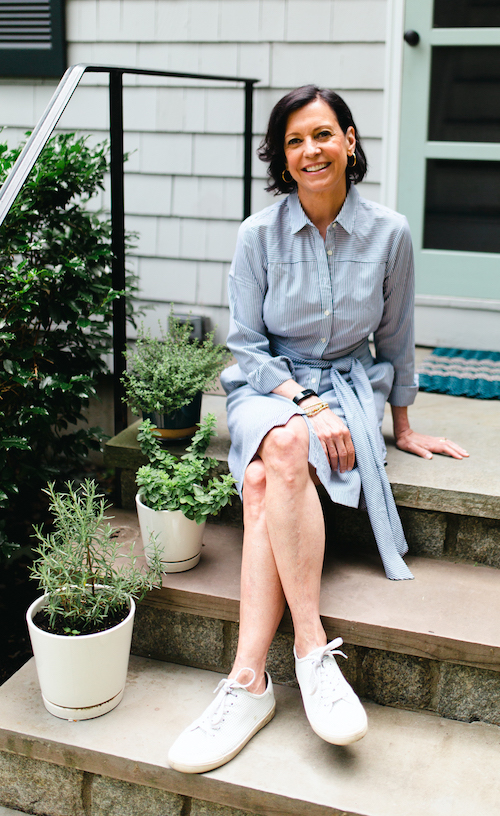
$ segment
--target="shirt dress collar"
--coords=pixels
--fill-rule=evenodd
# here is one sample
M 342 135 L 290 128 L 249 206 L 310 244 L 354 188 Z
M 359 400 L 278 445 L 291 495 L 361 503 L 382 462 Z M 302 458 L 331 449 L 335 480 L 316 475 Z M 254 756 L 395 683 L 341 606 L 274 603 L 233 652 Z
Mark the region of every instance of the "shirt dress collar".
M 343 205 L 335 221 L 339 223 L 348 234 L 351 234 L 354 228 L 356 213 L 359 201 L 359 193 L 352 183 Z M 300 202 L 297 190 L 289 194 L 287 201 L 290 217 L 291 234 L 295 234 L 301 230 L 305 225 L 312 225 L 312 223 L 304 211 Z

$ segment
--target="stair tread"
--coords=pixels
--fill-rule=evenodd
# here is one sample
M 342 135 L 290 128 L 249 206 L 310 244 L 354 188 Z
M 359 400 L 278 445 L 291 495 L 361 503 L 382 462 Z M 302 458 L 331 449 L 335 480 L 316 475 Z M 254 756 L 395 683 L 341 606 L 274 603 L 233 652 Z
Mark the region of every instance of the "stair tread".
M 466 664 L 500 671 L 500 570 L 489 567 L 416 557 L 406 559 L 415 577 L 415 581 L 389 581 L 385 576 L 379 556 L 375 553 L 348 560 L 327 553 L 323 575 L 320 610 L 329 634 L 342 636 L 347 643 Z M 238 620 L 239 610 L 242 531 L 236 528 L 208 523 L 205 529 L 202 557 L 197 567 L 186 572 L 164 575 L 162 590 L 152 590 L 146 600 L 146 604 L 227 620 Z M 115 509 L 113 522 L 123 543 L 135 541 L 138 555 L 142 552 L 141 537 L 135 512 Z
M 409 409 L 412 427 L 420 433 L 450 438 L 469 452 L 469 459 L 455 460 L 448 457 L 435 455 L 431 461 L 410 455 L 395 448 L 389 405 L 386 409 L 383 424 L 383 431 L 387 445 L 387 471 L 397 504 L 410 507 L 492 518 L 500 518 L 500 412 L 497 400 L 482 400 L 423 392 L 419 392 L 415 403 Z
M 439 394 L 421 392 L 411 410 L 412 426 L 421 433 L 448 437 L 467 449 L 471 457 L 460 461 L 437 455 L 430 461 L 402 452 L 395 447 L 389 406 L 386 406 L 383 429 L 387 445 L 387 472 L 398 505 L 489 518 L 500 518 L 500 474 L 498 464 L 500 457 L 500 412 L 497 400 L 478 400 Z M 136 439 L 138 422 L 106 443 L 106 459 L 110 467 L 138 467 L 143 462 Z M 213 440 L 210 453 L 222 462 L 226 462 L 230 443 L 226 420 L 225 397 L 214 395 L 203 395 L 202 414 L 216 413 L 218 437 Z
M 184 775 L 167 768 L 167 751 L 174 738 L 208 705 L 221 674 L 141 658 L 131 657 L 128 681 L 122 704 L 105 716 L 89 721 L 67 722 L 53 717 L 43 707 L 33 659 L 0 688 L 0 749 L 70 767 L 274 816 L 354 814 L 361 816 L 439 816 L 468 816 L 472 813 L 496 816 L 500 799 L 500 754 L 498 750 L 498 726 L 445 720 L 431 714 L 409 712 L 366 703 L 370 726 L 367 736 L 353 746 L 335 747 L 324 742 L 312 732 L 306 720 L 298 690 L 276 685 L 277 717 L 253 739 L 239 756 L 223 767 L 203 775 Z

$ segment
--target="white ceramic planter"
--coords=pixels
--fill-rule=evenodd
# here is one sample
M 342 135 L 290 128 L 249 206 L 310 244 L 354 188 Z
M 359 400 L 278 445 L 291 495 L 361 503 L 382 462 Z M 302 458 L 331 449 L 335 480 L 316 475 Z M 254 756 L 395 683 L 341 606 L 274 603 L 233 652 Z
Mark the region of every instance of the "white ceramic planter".
M 135 604 L 132 598 L 130 612 L 126 619 L 112 628 L 99 633 L 76 636 L 67 636 L 49 633 L 37 627 L 33 622 L 33 618 L 46 604 L 46 595 L 32 602 L 27 612 L 27 621 L 44 705 L 51 714 L 66 720 L 82 720 L 94 718 L 106 713 L 116 707 L 123 697 L 128 666 L 135 611 Z
M 162 563 L 162 572 L 169 573 L 185 571 L 197 565 L 200 559 L 205 522 L 199 525 L 194 521 L 186 518 L 181 511 L 156 511 L 143 504 L 137 493 L 136 503 L 142 539 L 147 562 L 150 564 L 150 556 L 152 552 L 152 537 L 157 542 Z

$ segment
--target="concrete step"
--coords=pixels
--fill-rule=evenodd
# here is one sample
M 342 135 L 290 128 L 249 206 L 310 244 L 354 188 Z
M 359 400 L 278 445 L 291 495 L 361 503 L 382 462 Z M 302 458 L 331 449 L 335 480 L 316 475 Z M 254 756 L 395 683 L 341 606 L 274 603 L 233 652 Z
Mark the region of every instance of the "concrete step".
M 314 734 L 306 721 L 298 690 L 276 686 L 277 712 L 273 721 L 255 736 L 236 758 L 220 769 L 201 775 L 184 775 L 169 769 L 166 758 L 169 747 L 180 731 L 209 703 L 220 676 L 211 672 L 133 657 L 124 699 L 114 711 L 94 720 L 71 723 L 52 717 L 42 706 L 33 660 L 0 688 L 0 804 L 19 812 L 52 816 L 184 816 L 348 816 L 497 816 L 500 797 L 499 728 L 476 722 L 469 724 L 442 719 L 434 714 L 409 712 L 368 703 L 369 732 L 363 740 L 349 747 L 330 746 Z
M 343 637 L 350 660 L 342 664 L 347 677 L 361 696 L 381 704 L 416 710 L 432 710 L 443 716 L 464 721 L 479 720 L 500 725 L 500 570 L 451 561 L 409 556 L 407 560 L 416 580 L 395 582 L 386 579 L 378 553 L 366 553 L 357 559 L 328 551 L 325 561 L 320 609 L 328 637 Z M 202 557 L 198 566 L 191 571 L 163 576 L 163 589 L 150 592 L 137 611 L 132 648 L 134 654 L 228 673 L 233 660 L 237 641 L 242 534 L 238 528 L 208 523 L 205 531 Z M 295 686 L 292 650 L 293 642 L 291 620 L 286 613 L 270 650 L 268 668 L 274 681 Z M 124 545 L 135 541 L 138 555 L 142 554 L 141 537 L 135 512 L 116 509 L 113 522 Z
M 388 450 L 387 471 L 402 520 L 411 553 L 432 558 L 456 558 L 500 568 L 500 412 L 497 401 L 475 400 L 421 392 L 411 410 L 413 427 L 423 433 L 442 435 L 454 439 L 468 449 L 471 458 L 460 461 L 438 456 L 429 461 L 401 452 L 395 447 L 392 435 L 390 412 L 387 408 L 383 428 Z M 108 467 L 117 468 L 121 475 L 122 507 L 135 509 L 135 472 L 144 461 L 137 442 L 138 421 L 106 444 L 105 461 Z M 347 549 L 373 546 L 373 537 L 366 513 L 330 504 L 327 511 L 331 535 Z M 201 413 L 214 412 L 218 420 L 218 436 L 212 443 L 210 453 L 218 459 L 221 471 L 227 471 L 227 459 L 230 441 L 227 428 L 224 396 L 204 395 Z M 237 499 L 220 517 L 224 523 L 241 524 L 241 505 Z M 171 450 L 183 453 L 182 446 Z

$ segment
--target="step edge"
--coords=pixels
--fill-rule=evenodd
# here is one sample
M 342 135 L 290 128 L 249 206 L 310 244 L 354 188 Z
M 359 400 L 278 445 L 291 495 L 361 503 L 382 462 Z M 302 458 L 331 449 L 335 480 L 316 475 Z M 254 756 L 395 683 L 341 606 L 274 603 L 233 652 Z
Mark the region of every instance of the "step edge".
M 235 808 L 259 812 L 263 816 L 303 816 L 306 803 L 308 816 L 369 816 L 367 812 L 341 810 L 306 799 L 291 798 L 274 792 L 214 778 L 209 774 L 182 774 L 168 767 L 159 766 L 129 758 L 119 757 L 87 748 L 21 734 L 0 727 L 0 751 L 40 761 L 134 784 L 143 785 L 176 794 Z
M 443 489 L 396 482 L 391 482 L 391 486 L 397 506 L 407 507 L 415 509 L 436 511 L 466 516 L 496 519 L 500 519 L 500 497 L 495 495 Z
M 463 641 L 445 636 L 374 624 L 364 621 L 355 621 L 324 615 L 320 615 L 328 637 L 342 637 L 347 644 L 420 657 L 447 663 L 459 664 L 475 668 L 500 672 L 500 647 L 478 641 Z M 214 597 L 168 588 L 168 597 L 164 599 L 159 597 L 164 590 L 154 590 L 155 595 L 154 599 L 145 598 L 141 604 L 146 607 L 196 615 L 205 618 L 235 622 L 239 622 L 239 601 L 232 599 L 221 599 L 221 604 L 194 604 L 195 598 L 209 598 L 213 602 Z M 278 628 L 279 632 L 290 633 L 292 629 L 290 619 L 286 614 Z M 470 657 L 471 646 L 474 656 Z

